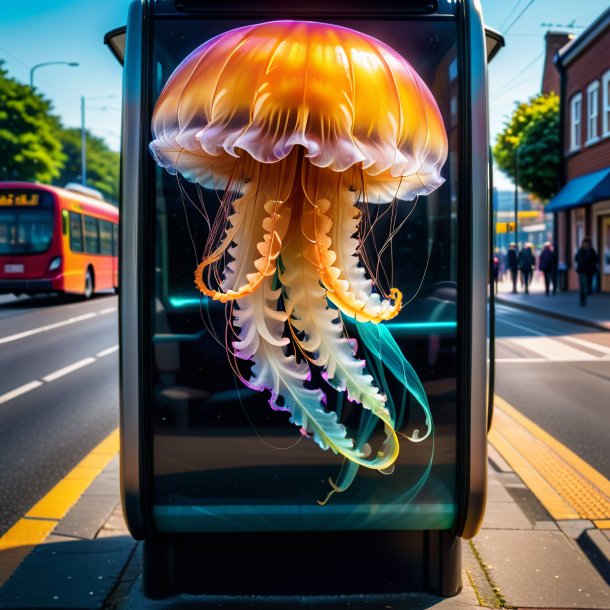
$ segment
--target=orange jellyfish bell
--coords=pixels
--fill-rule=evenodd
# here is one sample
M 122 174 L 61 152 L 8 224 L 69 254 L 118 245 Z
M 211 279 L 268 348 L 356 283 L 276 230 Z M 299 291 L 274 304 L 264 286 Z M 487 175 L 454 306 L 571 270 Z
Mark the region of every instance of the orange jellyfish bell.
M 272 163 L 285 159 L 297 144 L 305 149 L 308 163 L 340 173 L 357 164 L 363 169 L 369 202 L 411 199 L 420 194 L 428 194 L 444 182 L 439 173 L 447 157 L 447 137 L 439 110 L 429 89 L 407 61 L 387 45 L 371 37 L 347 28 L 315 22 L 278 21 L 243 27 L 219 35 L 196 49 L 181 63 L 167 83 L 157 103 L 153 117 L 154 139 L 150 146 L 159 165 L 203 186 L 223 189 L 230 176 L 235 160 L 243 151 L 259 162 Z
M 399 453 L 395 421 L 351 339 L 346 336 L 341 318 L 342 314 L 363 323 L 378 324 L 397 316 L 403 303 L 399 288 L 384 291 L 365 263 L 358 238 L 363 206 L 411 199 L 428 194 L 442 184 L 441 170 L 447 156 L 447 138 L 440 112 L 430 90 L 407 61 L 385 43 L 351 29 L 317 22 L 279 21 L 242 27 L 219 35 L 193 51 L 175 70 L 159 97 L 153 117 L 151 151 L 159 165 L 203 187 L 226 191 L 195 276 L 197 286 L 207 297 L 231 305 L 230 317 L 236 340 L 228 348 L 233 357 L 254 363 L 249 371 L 239 375 L 249 388 L 269 391 L 271 408 L 289 411 L 293 422 L 324 449 L 329 448 L 357 464 L 379 470 L 389 469 Z M 383 425 L 385 440 L 375 453 L 362 439 L 352 439 L 334 412 L 325 408 L 324 382 L 373 413 Z M 323 382 L 318 388 L 313 381 L 321 377 Z

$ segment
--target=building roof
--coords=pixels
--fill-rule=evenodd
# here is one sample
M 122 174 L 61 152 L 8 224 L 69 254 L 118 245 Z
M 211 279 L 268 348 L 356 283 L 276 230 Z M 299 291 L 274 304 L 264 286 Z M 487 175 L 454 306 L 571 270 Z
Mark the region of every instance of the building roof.
M 579 56 L 585 50 L 587 46 L 597 38 L 605 29 L 610 28 L 610 6 L 605 11 L 600 14 L 579 36 L 567 44 L 558 51 L 555 61 L 558 65 L 562 67 L 566 66 Z

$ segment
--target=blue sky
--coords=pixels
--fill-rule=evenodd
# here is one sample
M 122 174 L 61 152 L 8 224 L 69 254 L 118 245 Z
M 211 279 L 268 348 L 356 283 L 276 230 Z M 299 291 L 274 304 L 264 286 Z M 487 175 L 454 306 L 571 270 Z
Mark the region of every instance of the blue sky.
M 41 62 L 52 61 L 80 62 L 79 68 L 59 65 L 40 68 L 35 74 L 35 86 L 51 101 L 66 126 L 80 126 L 80 97 L 86 96 L 86 126 L 96 134 L 104 138 L 112 148 L 118 150 L 120 141 L 121 68 L 103 43 L 103 36 L 107 31 L 125 24 L 129 0 L 0 0 L 0 56 L 12 76 L 24 82 L 29 82 L 31 67 Z M 577 34 L 608 7 L 608 0 L 586 0 L 582 2 L 571 0 L 482 0 L 485 22 L 492 27 L 504 32 L 517 19 L 506 35 L 507 45 L 490 66 L 490 123 L 492 138 L 502 127 L 503 122 L 513 109 L 515 101 L 525 100 L 539 91 L 541 82 L 545 31 L 549 29 L 562 30 L 571 23 L 577 27 L 567 30 Z M 499 186 L 510 187 L 509 181 L 498 174 L 496 182 Z

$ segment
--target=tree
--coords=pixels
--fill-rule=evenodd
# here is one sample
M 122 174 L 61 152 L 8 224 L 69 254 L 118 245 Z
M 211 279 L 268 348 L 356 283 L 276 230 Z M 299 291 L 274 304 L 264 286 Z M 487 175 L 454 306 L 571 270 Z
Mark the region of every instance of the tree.
M 542 201 L 547 201 L 558 191 L 561 153 L 560 148 L 559 109 L 559 97 L 553 93 L 534 96 L 526 103 L 520 103 L 506 123 L 504 129 L 497 137 L 493 152 L 498 167 L 514 180 L 516 163 L 518 158 L 518 185 Z
M 58 175 L 64 161 L 61 144 L 58 135 L 60 128 L 59 119 L 51 114 L 52 104 L 39 95 L 31 87 L 22 84 L 10 77 L 0 61 L 0 179 L 49 182 Z
M 97 189 L 109 200 L 118 201 L 119 195 L 119 153 L 111 150 L 101 138 L 86 132 L 87 186 Z M 62 186 L 69 182 L 81 182 L 82 173 L 81 154 L 81 130 L 77 128 L 67 128 L 62 130 L 60 136 L 66 160 L 59 176 L 54 180 L 55 184 Z

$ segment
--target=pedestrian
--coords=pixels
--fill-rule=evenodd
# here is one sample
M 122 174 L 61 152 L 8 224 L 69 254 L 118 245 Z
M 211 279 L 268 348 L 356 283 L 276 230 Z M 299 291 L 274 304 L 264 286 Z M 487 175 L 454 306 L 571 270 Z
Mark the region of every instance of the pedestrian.
M 512 293 L 515 294 L 517 293 L 518 265 L 518 254 L 516 244 L 515 242 L 511 242 L 507 254 L 507 268 L 510 272 L 513 286 Z
M 494 253 L 492 263 L 492 274 L 494 294 L 498 294 L 498 284 L 500 272 L 500 258 L 498 253 Z
M 527 243 L 518 255 L 518 267 L 521 271 L 523 284 L 525 288 L 525 293 L 529 295 L 529 287 L 531 276 L 535 267 L 535 259 L 531 248 L 531 244 Z
M 579 301 L 581 306 L 586 306 L 587 295 L 592 295 L 592 288 L 593 278 L 597 272 L 598 260 L 597 254 L 592 245 L 590 237 L 585 237 L 582 241 L 581 245 L 575 256 L 576 268 L 579 278 L 580 297 Z
M 558 285 L 558 272 L 559 268 L 558 255 L 556 250 L 553 244 L 551 242 L 550 248 L 552 256 L 552 264 L 553 262 L 551 277 L 552 287 L 552 295 L 556 294 Z
M 544 275 L 545 293 L 548 297 L 551 293 L 551 282 L 556 273 L 555 257 L 552 249 L 552 245 L 550 241 L 544 243 L 544 247 L 540 255 L 538 268 Z M 555 282 L 553 285 L 553 293 L 555 293 Z

